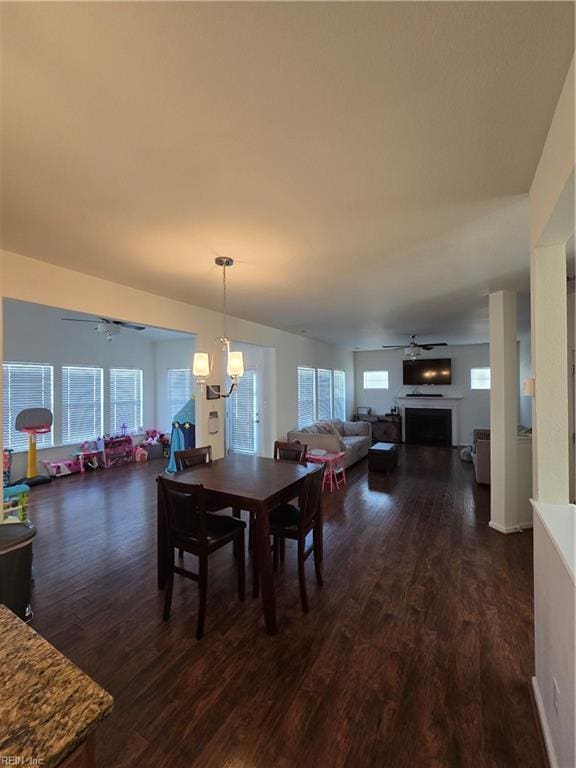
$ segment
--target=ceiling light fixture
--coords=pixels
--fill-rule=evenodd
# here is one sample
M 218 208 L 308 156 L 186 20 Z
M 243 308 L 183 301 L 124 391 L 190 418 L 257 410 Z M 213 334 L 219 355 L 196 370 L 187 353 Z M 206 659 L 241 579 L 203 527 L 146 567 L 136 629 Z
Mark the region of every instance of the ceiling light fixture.
M 193 373 L 197 381 L 202 387 L 207 386 L 215 394 L 219 394 L 223 397 L 230 397 L 238 383 L 239 378 L 244 374 L 243 352 L 239 351 L 232 351 L 230 347 L 231 342 L 227 335 L 227 313 L 226 270 L 234 264 L 233 259 L 225 257 L 218 257 L 214 260 L 216 265 L 222 268 L 223 290 L 222 310 L 223 320 L 223 335 L 217 339 L 222 345 L 222 350 L 226 352 L 227 358 L 226 372 L 232 381 L 229 391 L 225 393 L 217 393 L 211 386 L 206 384 L 206 380 L 211 373 L 213 366 L 213 359 L 207 352 L 195 352 L 193 362 Z

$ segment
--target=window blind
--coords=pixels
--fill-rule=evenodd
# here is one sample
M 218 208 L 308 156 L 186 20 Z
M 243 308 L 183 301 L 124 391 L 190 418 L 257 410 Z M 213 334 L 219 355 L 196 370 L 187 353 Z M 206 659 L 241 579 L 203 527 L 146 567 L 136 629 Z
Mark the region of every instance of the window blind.
M 170 427 L 173 419 L 177 412 L 187 403 L 190 398 L 192 393 L 191 374 L 191 369 L 168 369 L 167 376 L 168 428 Z
M 298 382 L 297 398 L 298 402 L 298 427 L 308 426 L 314 422 L 316 418 L 316 398 L 315 375 L 315 369 L 306 367 L 299 366 L 297 370 Z
M 244 375 L 239 379 L 238 384 L 228 402 L 228 417 L 229 421 L 228 432 L 228 446 L 231 451 L 236 453 L 255 454 L 257 450 L 256 419 L 256 395 L 256 371 L 252 369 L 245 369 Z
M 345 372 L 341 371 L 335 370 L 333 374 L 334 388 L 334 417 L 343 421 L 346 419 L 346 398 L 345 385 L 346 377 Z
M 470 385 L 471 389 L 480 390 L 490 390 L 491 384 L 490 367 L 479 367 L 477 368 L 471 368 L 470 377 Z
M 318 369 L 317 374 L 317 385 L 318 389 L 317 400 L 317 412 L 319 420 L 328 420 L 332 418 L 332 371 L 325 369 Z
M 369 371 L 364 371 L 363 376 L 363 389 L 388 389 L 389 385 L 389 376 L 387 370 L 371 370 Z
M 103 372 L 101 368 L 82 366 L 62 366 L 62 440 L 63 444 L 81 442 L 95 439 L 103 435 Z
M 132 369 L 110 369 L 110 429 L 112 434 L 120 433 L 124 424 L 128 432 L 140 431 L 143 427 L 143 418 L 142 387 L 143 374 L 142 370 Z
M 9 362 L 3 364 L 3 436 L 4 446 L 15 451 L 23 451 L 28 449 L 28 436 L 24 433 L 14 430 L 15 420 L 19 412 L 27 408 L 41 407 L 53 410 L 53 367 L 48 365 L 27 363 L 17 363 Z M 37 435 L 37 447 L 48 447 L 53 445 L 53 432 Z

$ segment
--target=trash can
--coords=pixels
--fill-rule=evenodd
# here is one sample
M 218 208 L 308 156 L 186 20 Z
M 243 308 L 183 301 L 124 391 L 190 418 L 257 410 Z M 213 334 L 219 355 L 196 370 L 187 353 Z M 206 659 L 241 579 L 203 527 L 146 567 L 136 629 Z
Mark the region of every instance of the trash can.
M 0 525 L 0 602 L 6 606 L 21 619 L 26 620 L 31 614 L 30 606 L 31 590 L 32 558 L 32 541 L 36 534 L 36 528 L 28 523 L 10 523 Z

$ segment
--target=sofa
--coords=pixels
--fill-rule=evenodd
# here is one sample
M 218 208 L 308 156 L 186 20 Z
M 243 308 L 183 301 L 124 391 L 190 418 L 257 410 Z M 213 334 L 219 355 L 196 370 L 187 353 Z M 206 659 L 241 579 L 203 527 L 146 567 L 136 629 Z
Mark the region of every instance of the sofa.
M 318 421 L 309 426 L 288 432 L 287 439 L 291 442 L 297 441 L 307 445 L 309 449 L 323 449 L 331 453 L 345 452 L 343 463 L 346 468 L 368 455 L 368 452 L 372 442 L 371 426 L 370 422 L 352 422 L 333 419 L 326 421 Z
M 475 472 L 476 483 L 490 485 L 491 481 L 491 433 L 490 429 L 475 429 L 473 432 L 473 443 L 472 456 Z M 529 471 L 523 468 L 526 463 L 524 455 L 527 451 L 531 454 L 531 429 L 519 424 L 518 429 L 518 440 L 519 452 L 518 465 L 524 475 Z M 531 467 L 529 473 L 531 483 Z

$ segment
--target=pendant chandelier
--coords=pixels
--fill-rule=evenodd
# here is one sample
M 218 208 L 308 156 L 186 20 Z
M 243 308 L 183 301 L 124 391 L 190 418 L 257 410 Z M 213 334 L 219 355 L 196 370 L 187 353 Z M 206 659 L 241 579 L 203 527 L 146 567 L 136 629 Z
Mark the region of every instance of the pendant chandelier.
M 232 351 L 230 340 L 227 335 L 226 270 L 234 264 L 233 259 L 225 257 L 217 257 L 214 262 L 217 266 L 222 267 L 223 295 L 222 301 L 223 333 L 218 339 L 227 358 L 226 365 L 226 372 L 232 383 L 228 391 L 224 393 L 220 393 L 222 397 L 229 397 L 238 383 L 239 378 L 244 374 L 243 352 L 239 351 Z M 213 367 L 213 357 L 205 352 L 195 352 L 193 362 L 193 374 L 199 384 L 203 387 L 207 386 L 215 394 L 219 394 L 211 386 L 206 384 L 206 380 L 211 374 Z

